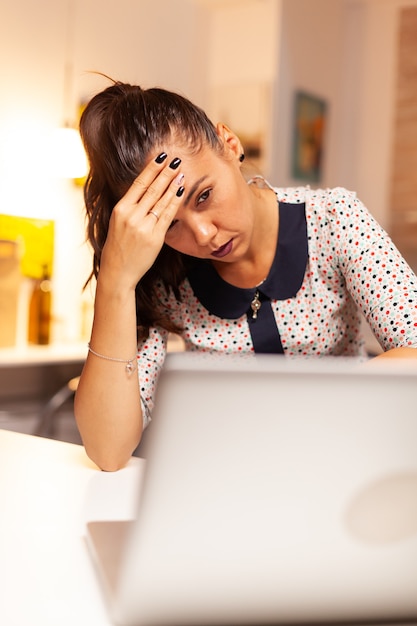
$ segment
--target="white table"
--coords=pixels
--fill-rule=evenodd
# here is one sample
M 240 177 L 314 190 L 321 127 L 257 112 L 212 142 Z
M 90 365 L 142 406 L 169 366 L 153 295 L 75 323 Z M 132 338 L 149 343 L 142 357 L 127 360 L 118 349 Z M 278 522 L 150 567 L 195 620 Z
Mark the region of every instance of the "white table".
M 88 458 L 81 446 L 0 430 L 0 624 L 6 626 L 111 626 L 104 599 L 85 541 L 86 522 L 97 519 L 134 519 L 144 470 L 145 460 L 133 457 L 124 469 L 114 473 L 102 473 Z
M 84 538 L 86 522 L 95 519 L 132 519 L 135 515 L 135 508 L 145 460 L 133 457 L 125 468 L 115 473 L 103 473 L 89 460 L 81 446 L 0 430 L 0 624 L 7 626 L 109 626 L 110 622 Z

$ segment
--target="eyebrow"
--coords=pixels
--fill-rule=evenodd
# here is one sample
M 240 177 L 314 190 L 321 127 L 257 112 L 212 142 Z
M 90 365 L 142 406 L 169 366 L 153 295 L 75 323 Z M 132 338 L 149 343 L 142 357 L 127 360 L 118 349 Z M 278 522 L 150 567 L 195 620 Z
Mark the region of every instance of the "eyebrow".
M 198 188 L 199 186 L 207 177 L 208 176 L 204 175 L 196 181 L 186 196 L 184 203 L 186 207 L 189 203 L 192 197 Z

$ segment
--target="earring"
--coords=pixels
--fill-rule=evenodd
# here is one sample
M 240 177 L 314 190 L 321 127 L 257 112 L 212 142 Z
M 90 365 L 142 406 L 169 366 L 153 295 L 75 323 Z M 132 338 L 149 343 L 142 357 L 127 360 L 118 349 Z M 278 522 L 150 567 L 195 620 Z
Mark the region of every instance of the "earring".
M 245 154 L 243 153 L 242 152 L 240 156 L 239 157 L 239 161 L 242 163 L 243 162 L 245 158 Z

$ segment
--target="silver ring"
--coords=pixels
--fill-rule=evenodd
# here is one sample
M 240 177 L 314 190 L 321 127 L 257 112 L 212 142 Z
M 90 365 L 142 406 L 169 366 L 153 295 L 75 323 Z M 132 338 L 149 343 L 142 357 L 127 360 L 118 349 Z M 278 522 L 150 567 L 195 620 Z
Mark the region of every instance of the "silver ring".
M 159 216 L 158 213 L 152 210 L 147 213 L 150 214 L 151 214 L 156 217 L 157 220 L 159 220 Z

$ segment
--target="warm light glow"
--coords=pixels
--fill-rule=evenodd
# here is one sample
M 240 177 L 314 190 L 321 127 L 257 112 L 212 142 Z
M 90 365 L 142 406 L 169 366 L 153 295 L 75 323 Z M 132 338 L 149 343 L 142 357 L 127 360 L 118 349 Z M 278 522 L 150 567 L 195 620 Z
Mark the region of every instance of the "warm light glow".
M 67 127 L 63 127 L 55 130 L 53 134 L 51 150 L 53 173 L 56 176 L 64 178 L 75 179 L 83 178 L 86 174 L 88 169 L 86 156 L 78 130 Z

